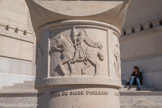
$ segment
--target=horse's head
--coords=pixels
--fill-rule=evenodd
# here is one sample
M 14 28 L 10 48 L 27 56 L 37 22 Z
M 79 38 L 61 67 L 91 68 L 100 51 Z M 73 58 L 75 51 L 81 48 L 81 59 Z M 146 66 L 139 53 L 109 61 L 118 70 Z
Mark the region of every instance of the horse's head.
M 78 34 L 78 36 L 86 36 L 87 34 L 86 30 L 82 29 L 81 29 Z
M 63 37 L 64 36 L 61 35 L 57 36 L 54 40 L 54 46 L 59 47 L 63 44 Z
M 73 48 L 72 44 L 67 40 L 69 39 L 67 39 L 63 36 L 61 35 L 57 35 L 59 36 L 55 37 L 54 41 L 54 45 L 53 43 L 54 47 L 59 48 L 61 48 L 63 50 L 69 48 L 70 50 L 70 47 Z

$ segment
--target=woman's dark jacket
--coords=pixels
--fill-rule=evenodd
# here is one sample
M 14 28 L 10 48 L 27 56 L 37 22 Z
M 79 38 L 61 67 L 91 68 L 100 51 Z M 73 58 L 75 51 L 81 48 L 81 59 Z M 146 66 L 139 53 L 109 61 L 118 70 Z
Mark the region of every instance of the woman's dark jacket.
M 134 77 L 140 78 L 140 72 L 136 75 L 134 71 L 131 75 L 132 76 L 136 76 Z
M 136 75 L 134 71 L 131 75 L 132 76 L 136 76 L 138 79 L 139 77 L 140 83 L 142 86 L 143 84 L 143 76 L 142 72 L 140 72 Z M 136 77 L 134 81 L 133 84 L 134 85 L 138 85 L 136 83 Z M 126 84 L 129 85 L 129 82 Z

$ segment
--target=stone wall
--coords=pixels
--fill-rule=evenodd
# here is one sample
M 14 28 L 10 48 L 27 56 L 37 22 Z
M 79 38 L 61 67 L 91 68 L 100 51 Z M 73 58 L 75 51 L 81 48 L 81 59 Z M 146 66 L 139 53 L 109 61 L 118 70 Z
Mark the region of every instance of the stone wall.
M 161 6 L 160 5 L 162 1 L 158 0 L 154 1 L 148 0 L 142 0 L 140 1 L 140 5 L 138 1 L 133 0 L 128 10 L 129 10 L 128 13 L 124 29 L 123 30 L 123 35 L 120 40 L 121 45 L 121 49 L 122 69 L 122 78 L 123 82 L 124 82 L 128 81 L 135 65 L 139 66 L 140 70 L 143 72 L 144 80 L 144 84 L 148 86 L 156 87 L 160 89 L 161 89 L 162 85 L 159 81 L 162 77 L 162 70 L 161 66 L 162 60 L 162 32 L 162 17 L 160 13 Z
M 144 84 L 148 86 L 151 86 L 161 88 L 162 84 L 158 81 L 161 79 L 162 73 L 161 63 L 162 61 L 162 47 L 161 49 L 162 43 L 161 44 L 162 39 L 162 35 L 161 37 L 162 31 L 161 33 L 162 27 L 160 26 L 150 30 L 142 31 L 144 32 L 137 33 L 123 37 L 120 39 L 121 45 L 122 65 L 122 79 L 128 81 L 131 73 L 133 70 L 133 66 L 137 65 L 138 66 L 139 66 L 141 71 L 143 72 L 144 80 Z
M 130 6 L 129 6 L 127 15 L 125 23 L 124 28 L 129 28 L 133 26 L 139 25 L 147 22 L 152 21 L 159 18 L 162 18 L 161 10 L 161 6 L 162 2 L 161 0 L 132 0 Z
M 21 83 L 27 80 L 34 80 L 35 72 L 35 38 L 33 34 L 30 21 L 27 7 L 25 1 L 21 0 L 1 0 L 0 3 L 0 83 L 0 87 L 5 86 L 11 85 L 15 83 Z

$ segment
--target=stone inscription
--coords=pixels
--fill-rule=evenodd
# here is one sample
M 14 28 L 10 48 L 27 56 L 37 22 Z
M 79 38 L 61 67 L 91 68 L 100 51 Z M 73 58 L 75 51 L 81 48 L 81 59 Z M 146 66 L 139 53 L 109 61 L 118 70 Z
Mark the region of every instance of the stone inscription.
M 86 96 L 95 95 L 108 95 L 108 92 L 106 91 L 59 91 L 57 92 L 51 92 L 51 95 L 55 96 L 53 97 L 67 96 L 81 95 L 88 95 Z

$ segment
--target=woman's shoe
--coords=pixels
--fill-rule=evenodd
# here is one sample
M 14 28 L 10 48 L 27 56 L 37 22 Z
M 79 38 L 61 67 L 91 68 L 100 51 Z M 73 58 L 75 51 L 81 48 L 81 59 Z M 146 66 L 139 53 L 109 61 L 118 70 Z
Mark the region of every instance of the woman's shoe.
M 142 90 L 140 89 L 142 88 L 138 88 L 138 91 Z
M 129 85 L 128 90 L 132 89 L 131 88 L 131 85 Z

